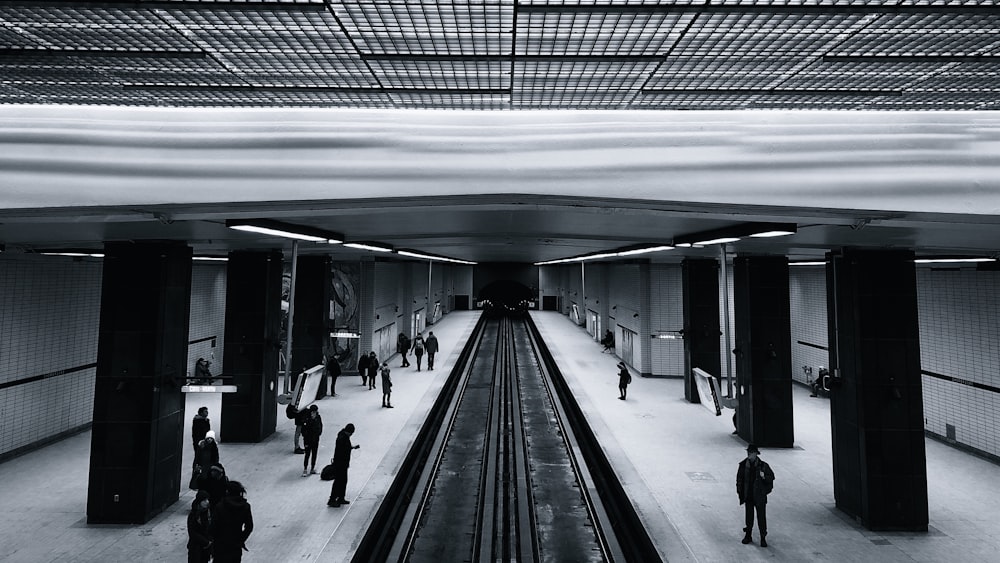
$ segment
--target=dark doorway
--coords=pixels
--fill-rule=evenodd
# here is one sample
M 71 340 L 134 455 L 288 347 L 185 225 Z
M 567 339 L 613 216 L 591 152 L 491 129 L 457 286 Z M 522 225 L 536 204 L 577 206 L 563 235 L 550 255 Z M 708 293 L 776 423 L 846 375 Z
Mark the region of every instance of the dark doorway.
M 543 296 L 542 301 L 542 310 L 549 311 L 558 311 L 558 296 Z
M 469 301 L 469 295 L 455 295 L 454 308 L 456 310 L 470 310 Z

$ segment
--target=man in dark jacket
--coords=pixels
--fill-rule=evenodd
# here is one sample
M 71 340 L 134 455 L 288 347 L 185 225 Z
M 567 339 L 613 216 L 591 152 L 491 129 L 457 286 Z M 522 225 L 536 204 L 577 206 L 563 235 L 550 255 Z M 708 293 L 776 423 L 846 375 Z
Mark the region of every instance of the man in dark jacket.
M 357 366 L 358 372 L 362 379 L 362 386 L 368 386 L 368 368 L 370 359 L 369 355 L 361 353 Z
M 212 522 L 209 500 L 209 492 L 199 489 L 191 506 L 191 510 L 187 518 L 188 542 L 188 563 L 209 563 L 212 555 L 212 546 L 213 542 L 211 534 Z
M 400 331 L 397 341 L 397 352 L 401 355 L 402 361 L 401 367 L 410 367 L 407 356 L 410 348 L 411 342 L 408 336 L 404 333 Z
M 759 449 L 751 443 L 747 448 L 747 458 L 741 461 L 738 468 L 736 483 L 740 504 L 745 505 L 745 523 L 743 544 L 748 544 L 752 542 L 752 532 L 754 520 L 754 510 L 756 509 L 761 539 L 760 543 L 761 547 L 767 547 L 766 536 L 767 532 L 766 517 L 766 510 L 767 496 L 773 489 L 774 474 L 769 465 L 759 458 Z
M 209 412 L 207 407 L 203 406 L 198 409 L 197 415 L 192 418 L 192 439 L 195 456 L 197 457 L 198 447 L 199 442 L 205 438 L 207 432 L 211 430 L 211 424 L 208 416 Z
M 354 424 L 348 423 L 338 434 L 336 442 L 334 456 L 331 462 L 333 467 L 334 474 L 328 506 L 336 507 L 350 503 L 345 498 L 349 464 L 352 450 L 361 447 L 357 445 L 352 445 L 351 438 L 355 430 Z
M 438 341 L 432 330 L 430 331 L 425 342 L 425 349 L 427 353 L 428 365 L 429 370 L 434 370 L 434 361 L 435 355 L 439 349 Z
M 231 481 L 228 485 L 225 497 L 214 509 L 213 515 L 214 559 L 215 563 L 225 563 L 240 562 L 242 558 L 242 551 L 247 550 L 245 543 L 253 530 L 253 522 L 251 506 L 245 499 L 245 489 L 239 481 Z
M 341 367 L 336 356 L 331 354 L 326 361 L 324 369 L 324 381 L 320 386 L 320 390 L 317 396 L 317 400 L 326 395 L 326 379 L 328 376 L 330 380 L 329 387 L 329 395 L 336 397 L 337 395 L 335 390 L 337 379 L 342 373 Z
M 315 466 L 320 437 L 323 430 L 322 418 L 319 414 L 317 405 L 313 404 L 306 411 L 308 414 L 303 421 L 302 426 L 302 435 L 305 448 L 305 452 L 303 464 L 303 477 L 316 473 Z M 311 458 L 311 471 L 310 468 L 310 456 Z

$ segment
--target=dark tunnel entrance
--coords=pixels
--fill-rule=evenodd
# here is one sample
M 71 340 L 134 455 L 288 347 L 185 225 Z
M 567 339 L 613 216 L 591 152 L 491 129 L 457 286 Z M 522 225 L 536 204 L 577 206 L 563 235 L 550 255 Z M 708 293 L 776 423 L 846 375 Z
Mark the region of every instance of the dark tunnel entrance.
M 533 291 L 523 284 L 512 280 L 497 280 L 481 288 L 477 297 L 477 301 L 484 310 L 490 313 L 503 314 L 525 313 L 528 309 L 533 308 L 536 297 Z

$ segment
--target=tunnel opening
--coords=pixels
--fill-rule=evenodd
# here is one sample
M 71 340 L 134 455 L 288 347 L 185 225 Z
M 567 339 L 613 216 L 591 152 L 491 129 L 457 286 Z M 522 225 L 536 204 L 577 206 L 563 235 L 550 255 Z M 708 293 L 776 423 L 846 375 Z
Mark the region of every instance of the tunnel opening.
M 528 287 L 521 283 L 511 280 L 497 280 L 483 287 L 477 297 L 477 304 L 489 314 L 506 315 L 513 315 L 526 314 L 529 309 L 534 308 L 535 298 L 534 292 Z

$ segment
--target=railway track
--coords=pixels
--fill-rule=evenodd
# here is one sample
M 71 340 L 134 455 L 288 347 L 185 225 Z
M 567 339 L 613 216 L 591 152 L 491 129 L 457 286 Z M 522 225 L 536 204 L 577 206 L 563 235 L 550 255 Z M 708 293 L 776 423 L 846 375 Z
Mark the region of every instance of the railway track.
M 521 562 L 562 561 L 582 562 L 661 561 L 550 357 L 528 316 L 481 318 L 399 473 L 354 556 L 353 562 L 385 561 L 419 563 L 516 561 Z

